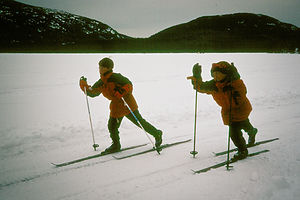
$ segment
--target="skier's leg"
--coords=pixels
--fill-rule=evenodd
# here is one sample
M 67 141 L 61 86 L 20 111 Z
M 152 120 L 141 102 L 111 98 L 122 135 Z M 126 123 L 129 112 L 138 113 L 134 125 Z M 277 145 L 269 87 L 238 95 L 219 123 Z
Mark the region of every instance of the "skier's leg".
M 240 122 L 240 125 L 243 130 L 248 133 L 249 131 L 250 133 L 253 129 L 254 128 L 250 122 L 249 119 L 247 119 L 245 120 Z
M 248 136 L 249 136 L 248 141 L 248 145 L 253 145 L 255 142 L 255 137 L 258 131 L 256 127 L 255 129 L 250 122 L 248 118 L 247 120 L 244 120 L 241 124 L 242 129 L 246 132 L 247 132 Z
M 242 135 L 241 129 L 241 125 L 240 122 L 232 122 L 232 124 L 230 128 L 230 135 L 231 139 L 235 145 L 238 149 L 238 153 L 235 156 L 236 159 L 241 159 L 245 158 L 248 154 L 248 152 L 245 140 Z
M 157 147 L 161 145 L 162 141 L 162 131 L 156 128 L 151 124 L 144 119 L 141 115 L 138 110 L 135 110 L 133 113 L 137 118 L 146 132 L 153 136 L 155 138 L 156 142 L 155 146 Z M 141 128 L 139 124 L 131 113 L 125 116 L 136 125 Z
M 119 118 L 114 118 L 110 117 L 108 123 L 108 129 L 110 133 L 110 136 L 112 140 L 112 145 L 105 150 L 105 151 L 110 152 L 115 152 L 120 150 L 121 149 L 119 133 L 119 130 L 118 130 L 122 121 L 123 117 Z

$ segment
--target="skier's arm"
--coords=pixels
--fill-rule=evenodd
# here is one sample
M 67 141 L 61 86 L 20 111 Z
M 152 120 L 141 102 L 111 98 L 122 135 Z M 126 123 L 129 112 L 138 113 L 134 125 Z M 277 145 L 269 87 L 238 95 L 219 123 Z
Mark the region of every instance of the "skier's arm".
M 193 76 L 187 77 L 188 80 L 192 80 L 192 83 L 194 87 L 194 89 L 201 93 L 212 94 L 212 92 L 217 90 L 216 85 L 215 87 L 215 82 L 212 78 L 212 80 L 203 82 L 201 77 L 199 78 L 198 79 Z
M 245 85 L 242 80 L 238 79 L 240 80 L 238 80 L 234 82 L 233 81 L 232 87 L 233 85 L 233 92 L 232 90 L 233 100 L 234 104 L 232 104 L 237 106 L 241 105 L 244 101 L 245 102 L 247 90 Z
M 121 97 L 128 95 L 126 94 L 131 94 L 133 89 L 133 86 L 131 82 L 128 78 L 125 77 L 120 74 L 113 74 L 109 80 L 110 81 L 115 82 L 114 95 L 114 96 L 118 98 L 123 98 Z
M 121 87 L 117 86 L 116 86 L 114 90 L 114 96 L 118 98 L 123 98 L 121 97 L 128 95 L 126 94 L 132 93 L 133 88 L 131 84 L 127 84 Z
M 217 91 L 216 84 L 215 86 L 215 82 L 212 78 L 212 80 L 203 82 L 202 81 L 198 84 L 196 89 L 197 89 L 198 92 L 203 93 L 211 94 L 215 91 Z
M 80 87 L 83 92 L 85 92 L 85 88 L 86 89 L 87 95 L 90 97 L 95 97 L 100 95 L 102 91 L 102 87 L 103 83 L 100 78 L 99 82 L 98 80 L 93 86 L 88 85 L 85 77 L 81 77 L 80 82 Z

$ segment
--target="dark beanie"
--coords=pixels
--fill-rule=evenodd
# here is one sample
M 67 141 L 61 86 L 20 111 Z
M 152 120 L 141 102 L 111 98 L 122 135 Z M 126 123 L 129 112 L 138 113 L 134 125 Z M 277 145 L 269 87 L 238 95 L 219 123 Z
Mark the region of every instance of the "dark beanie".
M 114 66 L 114 65 L 113 61 L 109 58 L 106 57 L 102 59 L 99 61 L 99 66 L 101 66 L 107 68 L 113 68 Z

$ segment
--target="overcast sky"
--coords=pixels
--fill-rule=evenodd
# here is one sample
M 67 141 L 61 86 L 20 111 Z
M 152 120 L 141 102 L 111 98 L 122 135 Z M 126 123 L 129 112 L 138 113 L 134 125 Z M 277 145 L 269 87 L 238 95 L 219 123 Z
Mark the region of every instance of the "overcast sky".
M 290 23 L 300 27 L 300 0 L 17 0 L 17 1 L 36 6 L 58 9 L 97 20 L 110 26 L 120 33 L 134 37 L 148 37 L 162 30 L 171 26 L 187 22 L 202 16 L 226 14 L 241 12 L 247 12 L 259 14 L 264 14 L 275 18 L 283 22 Z

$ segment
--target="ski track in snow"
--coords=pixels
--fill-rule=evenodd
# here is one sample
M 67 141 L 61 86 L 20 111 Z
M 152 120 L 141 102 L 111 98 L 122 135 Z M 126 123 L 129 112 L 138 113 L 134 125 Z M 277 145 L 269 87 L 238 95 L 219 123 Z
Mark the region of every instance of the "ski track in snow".
M 132 199 L 213 199 L 247 200 L 258 199 L 266 200 L 297 199 L 300 195 L 299 189 L 300 159 L 299 147 L 300 111 L 299 66 L 300 56 L 289 54 L 0 54 L 0 140 L 0 199 L 64 199 Z M 154 152 L 122 160 L 115 160 L 110 155 L 59 168 L 52 167 L 51 162 L 59 163 L 98 153 L 110 144 L 110 140 L 107 128 L 109 102 L 102 97 L 90 99 L 90 105 L 96 141 L 100 146 L 96 153 L 92 147 L 91 133 L 87 114 L 85 98 L 78 86 L 78 80 L 83 75 L 87 77 L 89 84 L 93 84 L 99 77 L 96 63 L 105 56 L 110 56 L 115 62 L 115 70 L 128 77 L 134 83 L 134 93 L 142 116 L 156 126 L 164 131 L 164 142 L 166 143 L 193 138 L 194 118 L 194 103 L 195 93 L 186 77 L 190 75 L 193 64 L 198 62 L 203 66 L 202 73 L 204 80 L 210 80 L 210 69 L 211 63 L 223 60 L 235 63 L 248 90 L 247 95 L 254 107 L 250 117 L 251 123 L 259 129 L 256 141 L 280 137 L 277 141 L 251 148 L 249 152 L 267 149 L 271 151 L 233 164 L 234 168 L 228 172 L 224 167 L 202 174 L 194 175 L 191 169 L 197 170 L 225 160 L 226 156 L 214 157 L 212 153 L 227 149 L 227 136 L 228 128 L 222 125 L 220 110 L 209 95 L 198 94 L 198 108 L 196 149 L 199 153 L 194 159 L 189 153 L 193 148 L 193 142 L 178 145 L 163 150 L 161 156 Z M 124 118 L 120 131 L 122 147 L 145 143 L 147 139 L 143 132 Z M 151 148 L 150 145 L 117 154 L 121 156 Z

